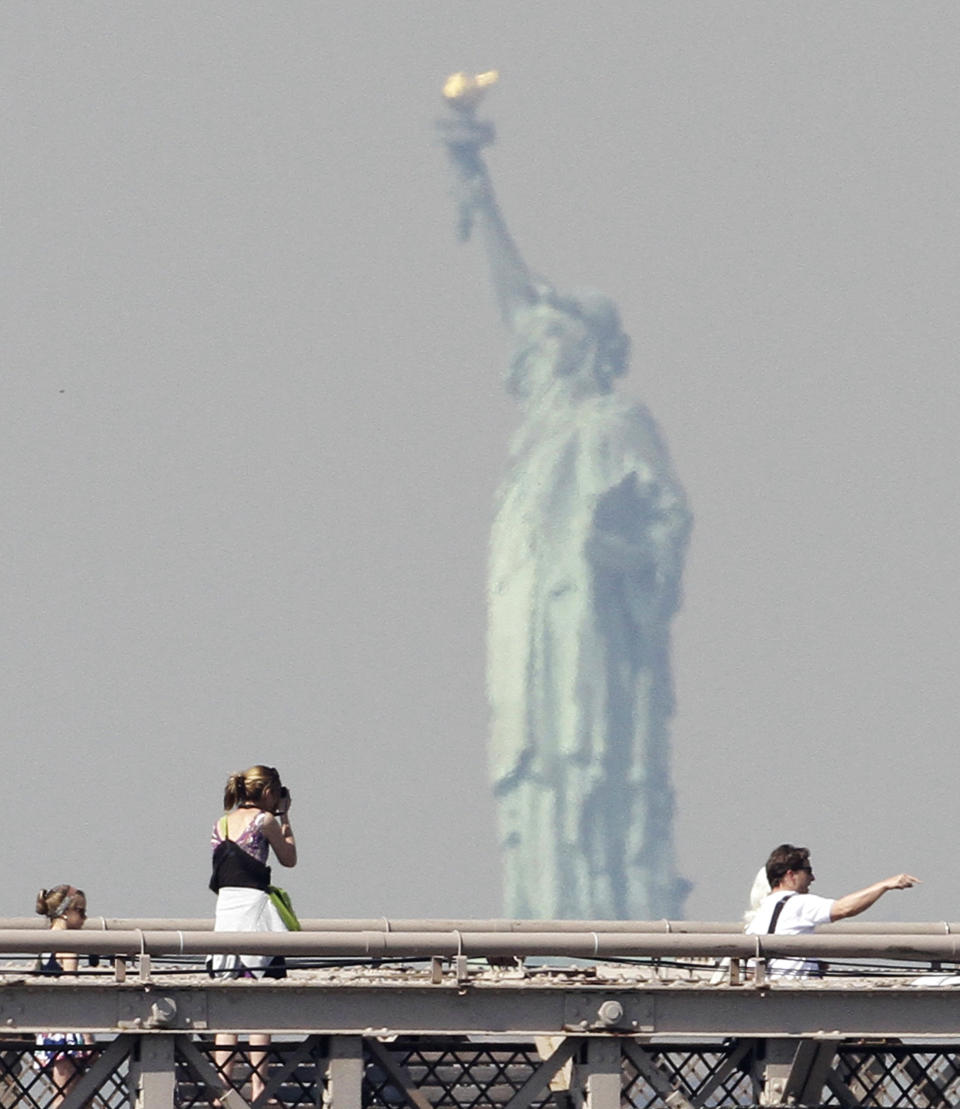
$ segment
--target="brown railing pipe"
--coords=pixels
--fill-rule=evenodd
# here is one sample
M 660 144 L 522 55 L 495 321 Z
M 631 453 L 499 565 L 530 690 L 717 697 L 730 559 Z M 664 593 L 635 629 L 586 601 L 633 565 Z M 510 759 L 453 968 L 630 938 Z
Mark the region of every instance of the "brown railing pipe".
M 104 931 L 86 930 L 58 931 L 55 941 L 56 950 L 111 955 L 193 956 L 222 953 L 278 954 L 306 957 L 398 958 L 472 956 L 555 956 L 591 959 L 626 957 L 675 959 L 692 957 L 739 958 L 778 956 L 960 962 L 960 935 L 873 936 L 834 933 L 802 936 L 749 936 L 729 934 L 677 934 L 574 932 L 513 933 L 456 931 L 444 932 L 325 931 L 286 933 L 238 933 L 176 930 Z M 7 954 L 32 954 L 51 950 L 50 932 L 12 929 L 0 932 L 0 951 Z
M 697 934 L 743 934 L 743 924 L 738 922 L 673 921 L 669 920 L 643 921 L 626 921 L 475 919 L 380 918 L 301 918 L 302 930 L 312 932 L 355 932 L 364 931 L 394 933 L 421 932 L 455 932 L 521 934 L 526 933 L 551 933 Z M 895 935 L 960 935 L 960 923 L 943 921 L 923 922 L 865 922 L 857 920 L 822 926 L 817 934 Z M 120 918 L 90 917 L 84 931 L 213 931 L 213 918 Z M 47 921 L 38 917 L 0 918 L 0 933 L 9 930 L 47 930 Z

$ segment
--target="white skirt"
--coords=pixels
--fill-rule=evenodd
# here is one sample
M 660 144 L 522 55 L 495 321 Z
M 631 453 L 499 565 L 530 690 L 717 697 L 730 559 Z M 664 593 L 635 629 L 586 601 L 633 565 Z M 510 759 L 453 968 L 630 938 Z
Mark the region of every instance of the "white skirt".
M 217 896 L 214 931 L 253 932 L 287 932 L 286 927 L 266 892 L 254 889 L 235 887 L 222 887 Z M 207 965 L 211 974 L 220 975 L 239 976 L 248 970 L 257 977 L 270 965 L 274 957 L 265 955 L 235 954 L 223 955 L 208 956 Z

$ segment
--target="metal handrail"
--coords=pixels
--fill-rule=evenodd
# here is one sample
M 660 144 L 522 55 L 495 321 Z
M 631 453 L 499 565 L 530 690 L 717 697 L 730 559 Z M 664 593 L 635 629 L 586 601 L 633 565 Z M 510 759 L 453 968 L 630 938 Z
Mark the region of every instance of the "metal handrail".
M 863 958 L 918 962 L 960 962 L 960 935 L 876 935 L 831 933 L 799 936 L 770 935 L 756 936 L 711 933 L 589 932 L 552 931 L 517 933 L 460 930 L 387 932 L 380 930 L 305 931 L 289 933 L 216 932 L 187 930 L 102 930 L 59 930 L 54 941 L 57 951 L 120 956 L 186 956 L 239 953 L 317 957 L 407 958 L 507 956 L 557 956 L 601 960 L 605 958 L 750 958 L 754 957 Z M 0 932 L 0 954 L 31 954 L 49 951 L 53 943 L 49 931 L 7 929 Z
M 663 920 L 647 921 L 530 920 L 500 919 L 431 919 L 378 917 L 374 918 L 301 918 L 301 929 L 306 932 L 377 932 L 392 933 L 425 932 L 457 932 L 514 934 L 537 933 L 595 933 L 694 935 L 742 935 L 742 922 L 718 922 Z M 898 935 L 960 935 L 960 923 L 943 921 L 923 922 L 862 922 L 858 920 L 820 926 L 817 934 Z M 213 918 L 120 918 L 90 917 L 84 931 L 172 931 L 197 932 L 213 930 Z M 43 917 L 0 918 L 0 933 L 11 930 L 46 930 L 49 926 Z

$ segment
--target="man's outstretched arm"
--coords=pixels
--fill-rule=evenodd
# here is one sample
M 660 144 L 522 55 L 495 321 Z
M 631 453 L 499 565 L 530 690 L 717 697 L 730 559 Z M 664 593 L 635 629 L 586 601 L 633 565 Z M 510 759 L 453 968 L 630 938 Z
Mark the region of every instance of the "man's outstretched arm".
M 843 896 L 835 901 L 831 910 L 831 921 L 840 920 L 858 915 L 874 904 L 885 893 L 890 890 L 911 888 L 921 880 L 904 872 L 873 884 L 861 890 Z

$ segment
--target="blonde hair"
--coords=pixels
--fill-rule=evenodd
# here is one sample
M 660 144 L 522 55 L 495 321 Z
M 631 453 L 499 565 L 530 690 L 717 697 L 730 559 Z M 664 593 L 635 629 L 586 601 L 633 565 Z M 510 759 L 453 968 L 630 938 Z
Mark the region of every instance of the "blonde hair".
M 767 877 L 766 866 L 764 865 L 758 870 L 751 888 L 749 908 L 743 913 L 744 924 L 748 926 L 756 915 L 763 900 L 772 891 Z
M 43 889 L 38 893 L 36 901 L 36 914 L 46 916 L 51 921 L 65 915 L 78 896 L 86 898 L 83 891 L 66 884 L 60 884 L 49 890 Z
M 258 764 L 243 771 L 233 773 L 228 777 L 225 789 L 223 802 L 225 811 L 229 811 L 239 804 L 248 803 L 258 805 L 266 789 L 272 788 L 276 791 L 281 788 L 281 780 L 276 768 Z

